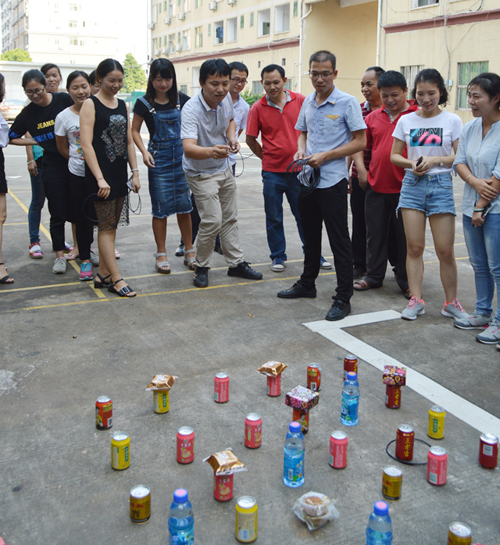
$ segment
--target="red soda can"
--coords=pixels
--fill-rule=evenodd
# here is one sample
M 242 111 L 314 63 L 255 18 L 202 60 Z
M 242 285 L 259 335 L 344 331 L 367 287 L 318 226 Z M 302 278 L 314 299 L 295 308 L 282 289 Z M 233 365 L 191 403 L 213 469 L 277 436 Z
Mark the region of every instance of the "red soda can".
M 498 461 L 498 456 L 499 438 L 491 434 L 482 434 L 480 438 L 479 461 L 480 465 L 485 468 L 490 469 L 496 468 Z
M 336 431 L 331 434 L 330 441 L 330 456 L 329 465 L 334 468 L 339 469 L 345 468 L 347 464 L 347 456 L 348 440 L 347 436 L 344 432 L 340 431 Z
M 214 400 L 219 403 L 226 403 L 229 399 L 229 376 L 225 373 L 216 373 L 214 381 Z
M 232 499 L 233 495 L 233 473 L 223 475 L 214 475 L 214 498 L 219 501 L 228 501 Z
M 251 448 L 259 448 L 262 443 L 262 420 L 259 414 L 255 413 L 251 413 L 246 416 L 245 422 L 245 432 L 244 443 L 246 447 Z
M 413 458 L 414 443 L 415 433 L 412 427 L 408 425 L 400 425 L 397 431 L 396 443 L 396 447 L 395 454 L 397 459 L 404 461 L 411 461 Z
M 444 448 L 437 446 L 429 448 L 427 463 L 427 478 L 428 482 L 434 485 L 445 485 L 447 478 L 447 461 L 448 457 Z
M 188 464 L 194 462 L 194 444 L 195 434 L 193 428 L 186 426 L 184 426 L 178 429 L 177 436 L 177 453 L 176 457 L 178 462 L 182 464 Z
M 349 372 L 353 372 L 358 373 L 358 361 L 356 357 L 356 356 L 349 354 L 344 357 L 344 381 L 346 380 L 348 371 Z
M 301 430 L 303 434 L 307 434 L 309 427 L 309 412 L 303 412 L 299 410 L 294 408 L 293 411 L 293 416 L 292 420 L 297 421 L 301 423 Z
M 319 391 L 321 386 L 321 367 L 315 363 L 310 363 L 307 368 L 307 388 L 313 391 Z
M 107 396 L 99 396 L 96 401 L 96 428 L 100 430 L 104 430 L 112 428 L 112 400 Z
M 394 385 L 386 385 L 386 390 L 385 403 L 387 408 L 394 409 L 399 409 L 401 405 L 401 387 Z
M 277 377 L 267 376 L 267 395 L 270 396 L 274 397 L 282 395 L 281 394 L 281 372 Z

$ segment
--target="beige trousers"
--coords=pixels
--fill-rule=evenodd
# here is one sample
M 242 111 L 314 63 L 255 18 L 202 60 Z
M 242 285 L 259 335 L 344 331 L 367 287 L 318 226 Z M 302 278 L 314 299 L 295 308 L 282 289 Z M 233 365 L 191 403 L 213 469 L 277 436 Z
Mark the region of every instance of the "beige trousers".
M 219 232 L 223 254 L 230 267 L 234 267 L 245 259 L 240 248 L 237 218 L 237 207 L 236 184 L 232 171 L 228 168 L 227 170 L 213 174 L 203 174 L 194 177 L 186 176 L 188 184 L 194 196 L 201 221 L 195 242 L 196 258 L 196 267 L 209 267 L 212 253 L 214 248 L 216 236 Z

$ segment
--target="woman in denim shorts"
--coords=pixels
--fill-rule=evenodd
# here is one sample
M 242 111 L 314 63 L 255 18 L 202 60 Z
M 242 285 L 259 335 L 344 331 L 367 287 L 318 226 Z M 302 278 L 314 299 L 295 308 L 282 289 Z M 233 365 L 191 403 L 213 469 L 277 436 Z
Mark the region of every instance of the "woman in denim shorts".
M 428 216 L 436 252 L 440 263 L 440 273 L 446 299 L 441 312 L 446 317 L 460 318 L 467 315 L 457 298 L 457 270 L 454 252 L 455 226 L 455 209 L 451 171 L 462 127 L 461 119 L 455 114 L 442 110 L 440 106 L 446 104 L 448 97 L 442 76 L 435 69 L 424 69 L 417 74 L 412 94 L 420 106 L 420 110 L 401 117 L 393 134 L 394 140 L 391 156 L 392 163 L 405 169 L 398 208 L 402 213 L 407 243 L 407 272 L 410 291 L 412 296 L 407 308 L 403 310 L 401 318 L 414 321 L 417 316 L 425 313 L 425 304 L 421 297 L 423 278 L 423 254 L 425 247 L 426 220 Z

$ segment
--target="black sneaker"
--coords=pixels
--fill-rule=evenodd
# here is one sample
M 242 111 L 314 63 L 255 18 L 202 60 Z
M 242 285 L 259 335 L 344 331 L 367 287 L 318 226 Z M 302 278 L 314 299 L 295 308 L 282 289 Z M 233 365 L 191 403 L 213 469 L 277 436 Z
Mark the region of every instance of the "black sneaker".
M 203 288 L 208 287 L 208 272 L 209 268 L 207 267 L 195 267 L 195 269 L 193 283 L 195 287 Z
M 259 280 L 263 278 L 263 274 L 254 270 L 250 267 L 248 262 L 243 261 L 239 263 L 236 267 L 228 269 L 228 276 L 239 277 L 252 280 Z
M 346 317 L 351 311 L 351 307 L 350 303 L 346 303 L 338 299 L 334 300 L 334 301 L 332 306 L 325 318 L 328 321 L 335 321 L 340 320 Z
M 175 256 L 180 257 L 184 256 L 184 244 L 181 239 L 181 241 L 179 246 L 175 251 Z
M 316 298 L 317 293 L 316 292 L 316 288 L 307 289 L 302 286 L 298 283 L 295 283 L 291 288 L 278 292 L 277 297 L 282 298 L 288 299 L 303 298 Z

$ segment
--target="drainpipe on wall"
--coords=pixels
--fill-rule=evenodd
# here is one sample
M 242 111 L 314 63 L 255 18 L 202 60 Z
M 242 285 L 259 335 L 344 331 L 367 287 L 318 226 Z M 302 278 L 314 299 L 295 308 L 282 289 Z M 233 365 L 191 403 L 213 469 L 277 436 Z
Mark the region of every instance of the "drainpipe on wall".
M 380 46 L 381 30 L 382 8 L 383 0 L 378 0 L 378 6 L 377 27 L 377 41 L 376 62 L 376 66 L 381 66 L 380 63 Z
M 303 21 L 309 16 L 312 11 L 312 6 L 313 5 L 309 4 L 309 11 L 304 15 L 302 15 L 304 6 L 304 1 L 302 0 L 301 3 L 301 17 L 300 21 L 299 42 L 299 81 L 298 92 L 301 93 L 302 84 L 303 68 L 302 58 L 303 52 Z

